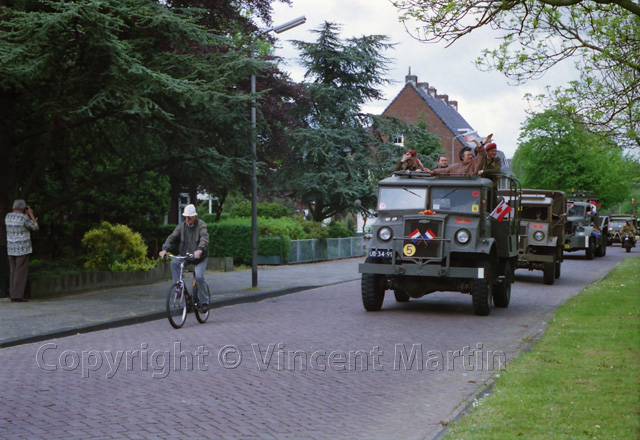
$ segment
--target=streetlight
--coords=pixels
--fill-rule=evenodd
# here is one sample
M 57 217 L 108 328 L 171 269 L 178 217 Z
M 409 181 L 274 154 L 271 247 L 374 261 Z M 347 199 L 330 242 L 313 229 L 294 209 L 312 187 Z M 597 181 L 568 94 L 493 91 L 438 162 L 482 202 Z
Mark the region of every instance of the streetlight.
M 463 129 L 459 129 L 457 130 L 461 133 L 460 134 L 453 137 L 452 142 L 451 152 L 452 156 L 451 163 L 453 164 L 455 160 L 454 157 L 454 144 L 455 140 L 461 136 L 464 136 L 472 134 L 477 134 L 477 130 L 469 131 L 467 131 L 472 129 L 468 128 L 465 128 Z
M 257 211 L 257 163 L 256 140 L 257 131 L 256 114 L 256 102 L 255 98 L 256 90 L 256 77 L 252 72 L 251 79 L 251 92 L 252 96 L 251 119 L 251 140 L 252 162 L 252 178 L 251 182 L 252 190 L 252 211 L 251 215 L 252 245 L 252 287 L 258 287 L 258 274 L 257 270 L 258 246 Z M 254 36 L 251 42 L 251 58 L 254 59 L 254 50 L 255 42 L 259 36 L 266 34 L 272 31 L 278 34 L 289 30 L 306 22 L 306 17 L 302 16 L 283 24 L 267 29 Z

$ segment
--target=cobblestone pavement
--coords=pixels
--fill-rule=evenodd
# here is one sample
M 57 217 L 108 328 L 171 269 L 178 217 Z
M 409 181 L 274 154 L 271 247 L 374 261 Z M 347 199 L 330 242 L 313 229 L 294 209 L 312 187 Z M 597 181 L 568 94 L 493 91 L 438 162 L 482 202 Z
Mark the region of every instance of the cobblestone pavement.
M 400 305 L 389 291 L 382 312 L 366 313 L 361 305 L 359 281 L 347 282 L 256 302 L 215 309 L 206 325 L 199 325 L 191 314 L 182 330 L 174 330 L 165 319 L 1 349 L 0 438 L 8 439 L 253 439 L 431 439 L 470 402 L 482 386 L 500 372 L 500 363 L 509 361 L 543 330 L 555 307 L 589 284 L 601 278 L 625 256 L 612 251 L 604 258 L 588 261 L 580 257 L 570 258 L 563 265 L 563 275 L 554 286 L 544 286 L 540 272 L 517 272 L 510 308 L 492 310 L 490 317 L 474 317 L 468 295 L 439 293 Z
M 27 303 L 11 303 L 8 298 L 0 298 L 0 347 L 57 337 L 162 318 L 165 316 L 165 299 L 172 282 L 167 281 L 150 285 L 113 289 L 73 295 L 46 300 L 31 301 Z M 354 258 L 320 263 L 283 266 L 260 266 L 258 272 L 258 290 L 252 290 L 251 270 L 228 272 L 207 272 L 205 277 L 211 289 L 213 307 L 260 300 L 284 294 L 320 286 L 358 279 L 357 265 L 364 259 Z

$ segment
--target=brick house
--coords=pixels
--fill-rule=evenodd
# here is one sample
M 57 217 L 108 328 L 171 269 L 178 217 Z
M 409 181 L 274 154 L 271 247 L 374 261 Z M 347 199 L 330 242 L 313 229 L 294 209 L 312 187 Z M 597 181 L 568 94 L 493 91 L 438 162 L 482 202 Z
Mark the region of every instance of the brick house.
M 403 88 L 384 111 L 381 116 L 393 116 L 407 123 L 414 125 L 420 120 L 424 120 L 428 125 L 428 130 L 439 137 L 443 149 L 449 158 L 450 164 L 459 161 L 458 154 L 464 146 L 475 147 L 475 144 L 464 141 L 465 133 L 469 133 L 473 137 L 480 137 L 475 135 L 475 131 L 458 111 L 458 103 L 454 100 L 450 100 L 447 94 L 438 94 L 436 88 L 432 87 L 427 83 L 419 83 L 416 75 L 412 75 L 409 69 L 409 74 L 405 78 L 405 84 Z M 452 143 L 454 152 L 452 156 Z

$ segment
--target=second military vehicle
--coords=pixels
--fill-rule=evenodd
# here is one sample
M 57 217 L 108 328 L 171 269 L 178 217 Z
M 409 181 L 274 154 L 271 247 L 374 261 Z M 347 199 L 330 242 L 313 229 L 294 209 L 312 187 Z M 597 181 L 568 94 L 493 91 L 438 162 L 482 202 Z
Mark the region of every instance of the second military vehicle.
M 508 201 L 503 201 L 493 194 L 493 180 L 477 176 L 447 175 L 435 176 L 412 172 L 396 172 L 393 176 L 380 181 L 377 208 L 378 216 L 372 227 L 372 234 L 365 237 L 365 245 L 368 249 L 368 259 L 358 267 L 362 276 L 361 291 L 364 308 L 369 311 L 381 310 L 386 290 L 393 290 L 397 301 L 404 302 L 437 291 L 453 291 L 471 294 L 474 314 L 488 316 L 492 300 L 495 307 L 507 307 L 510 301 L 513 274 L 518 260 L 519 203 L 521 188 L 520 182 L 511 177 L 501 176 L 501 185 L 507 187 Z
M 566 197 L 564 192 L 545 190 L 523 189 L 521 202 L 522 210 L 519 237 L 519 254 L 517 267 L 531 270 L 541 270 L 543 274 L 543 280 L 545 284 L 552 285 L 556 279 L 560 277 L 563 258 L 565 224 L 566 220 Z

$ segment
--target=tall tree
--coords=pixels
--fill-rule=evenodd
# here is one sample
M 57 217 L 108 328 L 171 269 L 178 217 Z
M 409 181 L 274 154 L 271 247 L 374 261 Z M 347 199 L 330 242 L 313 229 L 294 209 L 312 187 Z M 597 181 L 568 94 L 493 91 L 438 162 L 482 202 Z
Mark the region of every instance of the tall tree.
M 370 178 L 369 168 L 372 162 L 371 145 L 373 140 L 365 125 L 369 119 L 360 112 L 360 105 L 371 99 L 378 99 L 382 96 L 378 88 L 387 81 L 384 77 L 388 60 L 382 55 L 382 51 L 391 47 L 385 36 L 377 35 L 365 36 L 343 40 L 339 36 L 339 25 L 327 22 L 314 31 L 319 37 L 315 42 L 294 41 L 295 46 L 300 50 L 303 63 L 307 70 L 303 84 L 310 101 L 298 105 L 296 110 L 301 126 L 291 132 L 291 157 L 279 171 L 280 181 L 293 196 L 303 201 L 310 211 L 313 220 L 319 221 L 352 209 L 355 199 L 370 201 L 375 195 L 375 184 Z
M 427 2 L 419 0 L 391 0 L 403 13 L 402 18 L 407 24 L 416 19 L 422 26 L 415 31 L 417 38 L 430 42 L 444 41 L 450 44 L 482 27 L 492 26 L 501 42 L 498 48 L 485 50 L 476 63 L 480 68 L 498 70 L 517 83 L 540 77 L 555 64 L 569 59 L 574 60 L 581 79 L 544 97 L 550 107 L 560 99 L 570 99 L 577 103 L 577 115 L 590 123 L 585 127 L 615 138 L 619 146 L 640 148 L 640 37 L 637 32 L 640 27 L 640 5 L 636 2 L 625 0 L 529 0 L 470 2 L 459 0 L 438 0 Z
M 0 9 L 0 195 L 0 209 L 9 212 L 13 198 L 35 199 L 38 216 L 51 215 L 51 221 L 74 218 L 90 222 L 114 215 L 109 203 L 94 198 L 105 194 L 106 189 L 140 201 L 139 192 L 147 190 L 146 179 L 151 179 L 154 188 L 166 188 L 166 173 L 185 163 L 185 171 L 198 176 L 224 176 L 228 157 L 240 168 L 249 161 L 246 144 L 250 96 L 236 85 L 261 66 L 250 59 L 244 47 L 236 49 L 234 39 L 213 34 L 197 22 L 207 11 L 195 8 L 171 8 L 167 3 L 148 0 L 121 0 L 64 2 L 44 0 L 36 2 L 11 2 Z M 133 204 L 129 217 L 150 214 L 148 203 Z M 167 207 L 167 198 L 154 198 L 152 214 Z M 0 231 L 0 239 L 3 243 L 7 235 Z M 95 206 L 86 209 L 91 200 Z
M 587 131 L 584 125 L 576 123 L 576 117 L 564 108 L 558 106 L 528 118 L 524 124 L 519 146 L 513 157 L 513 168 L 525 188 L 560 190 L 569 193 L 573 191 L 592 191 L 599 196 L 603 205 L 610 206 L 627 199 L 633 182 L 633 170 L 637 170 L 637 163 L 623 155 L 619 149 L 612 147 L 610 139 Z

